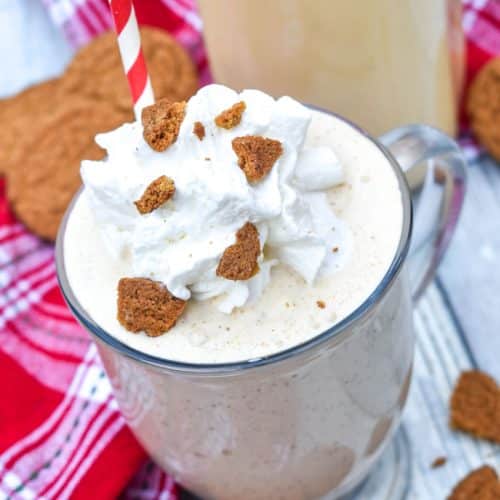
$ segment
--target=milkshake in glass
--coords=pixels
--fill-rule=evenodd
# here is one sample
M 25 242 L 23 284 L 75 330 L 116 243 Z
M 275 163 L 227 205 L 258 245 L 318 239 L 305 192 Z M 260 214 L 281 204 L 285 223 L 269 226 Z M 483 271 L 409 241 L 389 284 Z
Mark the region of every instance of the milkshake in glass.
M 410 383 L 413 349 L 410 289 L 403 263 L 408 249 L 411 223 L 411 207 L 404 175 L 386 151 L 357 128 L 332 114 L 308 109 L 287 96 L 276 100 L 256 90 L 237 93 L 217 84 L 203 88 L 179 111 L 145 111 L 151 117 L 176 118 L 149 138 L 138 121 L 96 138 L 109 154 L 103 162 L 82 162 L 83 188 L 69 209 L 58 240 L 58 275 L 69 307 L 95 338 L 120 407 L 133 431 L 152 457 L 182 484 L 205 499 L 295 499 L 334 498 L 350 490 L 364 478 L 398 424 Z M 118 310 L 141 299 L 141 287 L 125 298 L 118 284 L 124 278 L 152 283 L 182 306 L 163 332 L 129 331 L 139 309 Z M 159 194 L 154 180 L 167 178 L 171 189 Z M 141 211 L 141 200 L 153 203 L 154 209 Z M 142 314 L 153 314 L 149 301 Z

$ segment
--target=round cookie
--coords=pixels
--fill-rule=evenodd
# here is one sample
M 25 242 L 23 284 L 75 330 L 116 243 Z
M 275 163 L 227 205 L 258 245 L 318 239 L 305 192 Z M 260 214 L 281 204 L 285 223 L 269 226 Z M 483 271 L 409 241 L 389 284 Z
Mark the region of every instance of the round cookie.
M 199 84 L 197 72 L 193 62 L 185 49 L 174 39 L 164 31 L 151 28 L 141 28 L 141 34 L 146 62 L 151 76 L 152 84 L 156 101 L 165 97 L 173 101 L 187 100 L 197 91 Z
M 496 160 L 500 162 L 500 123 L 499 119 L 500 113 L 500 58 L 494 58 L 483 67 L 476 76 L 471 85 L 467 96 L 466 109 L 470 122 L 471 128 L 477 139 Z
M 0 100 L 0 121 L 2 125 L 0 133 L 0 175 L 6 174 L 10 167 L 14 163 L 18 152 L 22 150 L 27 141 L 30 137 L 34 127 L 38 126 L 40 116 L 45 116 L 56 109 L 60 94 L 60 79 L 56 78 L 32 86 L 11 97 Z M 26 129 L 30 129 L 30 134 L 24 133 Z
M 67 96 L 63 105 L 52 113 L 36 116 L 41 122 L 33 134 L 28 126 L 23 132 L 30 138 L 13 167 L 9 170 L 7 180 L 7 195 L 15 213 L 24 224 L 37 235 L 45 239 L 55 241 L 59 225 L 68 204 L 81 184 L 79 172 L 80 163 L 83 159 L 96 160 L 102 159 L 106 153 L 94 142 L 95 134 L 113 129 L 124 121 L 124 114 L 108 103 L 98 103 L 81 97 Z
M 132 104 L 126 78 L 124 73 L 116 40 L 116 34 L 110 31 L 98 37 L 78 52 L 67 68 L 64 83 L 66 90 L 83 94 L 104 101 L 114 103 L 119 109 L 132 110 Z M 149 28 L 141 28 L 141 35 L 142 45 L 156 100 L 166 97 L 174 101 L 185 100 L 195 93 L 198 86 L 198 79 L 194 65 L 186 51 L 169 35 L 165 31 Z

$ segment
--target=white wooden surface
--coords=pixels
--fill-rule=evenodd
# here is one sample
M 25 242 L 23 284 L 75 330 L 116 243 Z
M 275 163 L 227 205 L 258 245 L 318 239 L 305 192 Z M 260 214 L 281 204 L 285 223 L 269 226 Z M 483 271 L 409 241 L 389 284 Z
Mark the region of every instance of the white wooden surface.
M 479 160 L 469 165 L 468 174 L 468 190 L 461 219 L 451 246 L 440 269 L 437 283 L 448 305 L 456 323 L 470 352 L 475 365 L 488 371 L 500 382 L 500 166 L 484 154 Z

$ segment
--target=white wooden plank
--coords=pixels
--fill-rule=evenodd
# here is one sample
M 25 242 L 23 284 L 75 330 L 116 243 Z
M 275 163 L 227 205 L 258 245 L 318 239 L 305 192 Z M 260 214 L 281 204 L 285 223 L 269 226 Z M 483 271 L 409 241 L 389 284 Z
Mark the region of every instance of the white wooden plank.
M 500 380 L 500 167 L 490 159 L 484 157 L 479 161 L 470 166 L 468 188 L 464 209 L 453 241 L 439 272 L 441 282 L 475 359 L 479 367 L 487 371 Z

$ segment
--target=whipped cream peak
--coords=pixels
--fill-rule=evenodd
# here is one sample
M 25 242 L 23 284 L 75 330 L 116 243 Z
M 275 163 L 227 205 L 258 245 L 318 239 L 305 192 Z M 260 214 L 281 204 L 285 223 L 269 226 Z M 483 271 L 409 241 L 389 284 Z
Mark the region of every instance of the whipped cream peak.
M 203 88 L 188 101 L 176 141 L 163 151 L 153 151 L 143 138 L 143 126 L 138 122 L 125 124 L 114 131 L 96 136 L 97 143 L 109 153 L 104 161 L 84 161 L 81 168 L 84 190 L 107 248 L 117 258 L 129 260 L 135 277 L 149 278 L 163 283 L 172 295 L 181 299 L 214 300 L 220 310 L 227 313 L 258 298 L 271 278 L 272 267 L 281 263 L 289 266 L 311 284 L 323 273 L 328 273 L 341 265 L 342 256 L 331 248 L 344 245 L 348 231 L 330 208 L 325 191 L 343 181 L 343 170 L 333 150 L 325 147 L 303 148 L 311 116 L 310 110 L 288 96 L 275 99 L 258 90 L 245 90 L 239 93 L 221 85 L 210 85 Z M 237 231 L 249 221 L 258 229 L 261 250 L 258 260 L 259 272 L 247 280 L 233 281 L 217 275 L 216 270 L 224 250 L 235 243 Z M 245 136 L 259 136 L 281 142 L 282 150 L 269 172 L 257 182 L 251 184 L 240 166 L 232 144 L 233 139 Z M 175 195 L 150 213 L 141 214 L 134 204 L 153 181 L 164 175 L 175 184 Z M 240 123 L 229 129 L 218 127 L 214 118 L 240 101 L 246 104 Z M 201 140 L 194 131 L 197 122 L 203 124 L 204 136 Z

